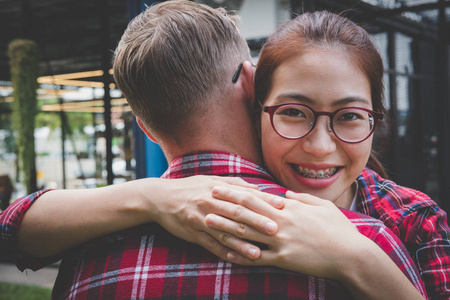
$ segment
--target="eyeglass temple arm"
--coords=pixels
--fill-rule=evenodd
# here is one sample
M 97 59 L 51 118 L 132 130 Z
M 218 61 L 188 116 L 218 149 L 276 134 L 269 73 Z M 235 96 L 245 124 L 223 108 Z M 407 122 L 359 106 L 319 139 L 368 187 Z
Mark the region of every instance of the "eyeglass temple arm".
M 239 77 L 241 70 L 243 66 L 243 63 L 240 63 L 237 70 L 236 71 L 232 78 L 232 83 L 236 83 Z
M 375 118 L 376 116 L 378 120 L 383 120 L 384 118 L 384 114 L 380 112 L 374 112 Z

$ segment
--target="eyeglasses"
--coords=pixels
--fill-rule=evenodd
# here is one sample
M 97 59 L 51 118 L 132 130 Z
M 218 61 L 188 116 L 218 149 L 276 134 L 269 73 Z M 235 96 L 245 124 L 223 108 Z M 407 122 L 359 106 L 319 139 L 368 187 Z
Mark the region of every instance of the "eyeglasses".
M 236 83 L 238 79 L 243 66 L 243 63 L 240 63 L 237 69 L 232 78 L 232 83 Z
M 333 112 L 317 112 L 305 105 L 288 103 L 274 106 L 264 106 L 263 111 L 269 114 L 272 127 L 281 137 L 288 139 L 299 139 L 309 134 L 314 128 L 319 116 L 324 115 L 330 117 L 329 130 L 333 132 L 338 139 L 347 143 L 358 143 L 363 141 L 370 137 L 374 130 L 378 121 L 383 119 L 383 114 L 363 108 L 355 107 L 347 107 L 339 109 Z

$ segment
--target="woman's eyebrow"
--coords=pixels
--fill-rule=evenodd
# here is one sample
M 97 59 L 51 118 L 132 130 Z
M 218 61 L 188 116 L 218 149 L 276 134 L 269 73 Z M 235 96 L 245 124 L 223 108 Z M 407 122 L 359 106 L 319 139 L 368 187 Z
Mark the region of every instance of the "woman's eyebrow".
M 313 104 L 315 101 L 301 94 L 288 92 L 286 93 L 282 93 L 277 96 L 276 99 L 277 100 L 291 99 L 296 100 L 303 103 L 305 102 L 309 104 Z
M 334 101 L 333 100 L 332 106 L 339 106 L 352 103 L 360 103 L 368 105 L 372 105 L 371 104 L 369 100 L 365 98 L 356 96 L 350 96 L 352 97 L 348 97 Z
M 288 92 L 287 93 L 283 93 L 279 94 L 276 98 L 276 100 L 280 100 L 291 99 L 296 100 L 305 104 L 309 104 L 311 105 L 316 103 L 317 101 L 314 100 L 308 97 L 298 93 L 294 93 Z M 362 104 L 371 105 L 371 104 L 369 100 L 365 98 L 356 96 L 349 96 L 351 97 L 347 97 L 333 101 L 330 106 L 340 106 L 353 103 L 360 103 Z

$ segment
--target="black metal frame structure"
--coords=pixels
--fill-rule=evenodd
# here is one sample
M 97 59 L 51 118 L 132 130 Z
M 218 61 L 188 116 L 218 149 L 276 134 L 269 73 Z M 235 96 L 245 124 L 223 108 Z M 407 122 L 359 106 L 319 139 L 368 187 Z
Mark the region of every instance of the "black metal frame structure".
M 450 151 L 450 81 L 449 77 L 450 63 L 450 0 L 424 1 L 390 1 L 396 8 L 385 8 L 362 1 L 350 0 L 289 0 L 294 15 L 301 12 L 325 9 L 344 14 L 363 26 L 372 34 L 387 33 L 387 90 L 392 130 L 389 140 L 389 146 L 382 159 L 392 177 L 397 183 L 424 191 L 433 196 L 446 211 L 450 211 L 450 202 L 446 198 L 446 194 L 450 187 L 450 159 L 448 155 Z M 397 68 L 398 45 L 395 41 L 399 33 L 412 39 L 410 47 L 413 70 L 401 70 Z M 405 115 L 398 106 L 398 82 L 400 77 L 406 78 L 408 83 L 407 99 L 409 108 Z M 406 12 L 425 16 L 421 22 L 404 17 Z M 437 156 L 433 159 L 435 152 Z
M 431 193 L 446 211 L 450 211 L 450 202 L 445 197 L 450 187 L 450 156 L 450 100 L 449 93 L 450 81 L 449 77 L 450 63 L 450 0 L 402 0 L 380 1 L 340 0 L 289 0 L 292 15 L 306 11 L 325 9 L 344 14 L 363 26 L 372 34 L 385 34 L 387 38 L 387 59 L 386 63 L 387 87 L 393 131 L 389 139 L 390 145 L 383 159 L 393 179 L 398 183 Z M 0 37 L 0 81 L 9 81 L 9 67 L 6 52 L 8 43 L 13 39 L 19 37 L 35 39 L 40 46 L 42 55 L 41 75 L 49 75 L 100 69 L 105 71 L 103 77 L 91 79 L 104 82 L 105 90 L 105 112 L 106 137 L 111 136 L 109 84 L 114 79 L 106 72 L 110 67 L 111 55 L 131 16 L 135 15 L 142 0 L 0 0 L 0 28 L 4 30 Z M 398 42 L 399 34 L 411 38 L 410 49 L 413 70 L 399 70 L 397 66 Z M 399 108 L 397 99 L 399 79 L 408 81 L 407 99 L 409 107 L 405 115 Z M 109 148 L 107 160 L 108 183 L 112 183 L 113 175 L 111 167 L 112 156 Z M 249 41 L 250 48 L 254 51 L 258 51 L 265 40 Z M 415 14 L 420 20 L 408 18 L 407 14 Z M 392 8 L 382 7 L 387 2 L 392 4 Z M 438 188 L 430 188 L 429 182 L 435 183 Z M 437 157 L 432 160 L 433 152 L 437 152 Z M 437 145 L 433 144 L 437 137 Z M 108 147 L 112 148 L 109 140 Z

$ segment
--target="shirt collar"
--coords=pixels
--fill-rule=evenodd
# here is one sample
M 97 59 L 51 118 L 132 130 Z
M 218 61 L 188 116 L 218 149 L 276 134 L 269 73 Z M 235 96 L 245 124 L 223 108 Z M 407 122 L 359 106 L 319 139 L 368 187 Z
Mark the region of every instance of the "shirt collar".
M 225 152 L 199 151 L 200 152 L 195 152 L 179 157 L 172 161 L 167 170 L 162 176 L 162 178 L 179 178 L 197 175 L 237 176 L 241 177 L 243 176 L 258 177 L 273 181 L 273 177 L 262 167 L 238 155 Z
M 357 207 L 357 200 L 356 202 L 357 198 L 359 189 L 358 181 L 356 180 L 355 182 L 356 186 L 354 196 L 349 210 L 354 212 L 358 212 Z

